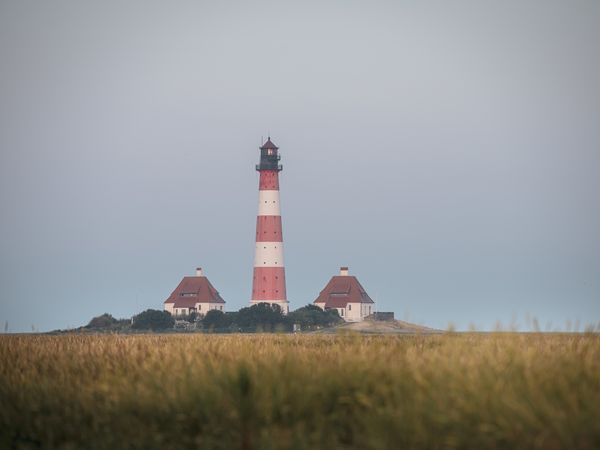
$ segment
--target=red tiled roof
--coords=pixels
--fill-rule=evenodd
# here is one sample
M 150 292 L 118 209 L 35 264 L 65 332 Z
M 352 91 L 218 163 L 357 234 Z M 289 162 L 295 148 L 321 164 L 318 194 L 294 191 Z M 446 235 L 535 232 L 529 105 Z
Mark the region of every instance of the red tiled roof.
M 196 303 L 225 303 L 225 302 L 207 278 L 203 276 L 192 276 L 188 277 L 184 277 L 176 288 L 164 303 L 174 303 L 174 307 L 179 308 L 187 308 L 194 307 Z
M 267 141 L 260 147 L 261 151 L 263 149 L 273 149 L 277 150 L 279 148 L 270 140 L 270 136 Z
M 349 303 L 374 303 L 355 276 L 333 276 L 329 282 L 321 292 L 314 303 L 325 303 L 325 308 L 344 308 Z

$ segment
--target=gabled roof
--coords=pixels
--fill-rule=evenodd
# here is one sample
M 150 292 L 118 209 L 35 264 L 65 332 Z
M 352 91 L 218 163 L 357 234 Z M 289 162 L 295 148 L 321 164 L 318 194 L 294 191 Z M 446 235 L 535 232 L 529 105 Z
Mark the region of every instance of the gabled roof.
M 271 141 L 270 136 L 269 136 L 267 140 L 260 148 L 262 150 L 267 149 L 271 149 L 278 150 L 278 147 Z
M 187 308 L 194 307 L 198 303 L 225 303 L 225 302 L 207 278 L 203 276 L 188 276 L 183 278 L 179 284 L 164 303 L 174 303 L 174 307 L 179 308 Z
M 315 303 L 324 303 L 326 308 L 344 308 L 349 303 L 374 303 L 355 276 L 333 276 L 314 302 Z

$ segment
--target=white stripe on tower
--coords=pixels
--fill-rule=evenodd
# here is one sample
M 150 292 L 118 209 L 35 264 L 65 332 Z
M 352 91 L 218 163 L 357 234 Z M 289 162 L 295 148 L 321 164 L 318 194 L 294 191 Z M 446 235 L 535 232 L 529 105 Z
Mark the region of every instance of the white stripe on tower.
M 283 252 L 283 242 L 257 242 L 256 245 L 255 254 L 254 267 L 284 267 Z
M 279 190 L 259 190 L 258 216 L 280 216 Z

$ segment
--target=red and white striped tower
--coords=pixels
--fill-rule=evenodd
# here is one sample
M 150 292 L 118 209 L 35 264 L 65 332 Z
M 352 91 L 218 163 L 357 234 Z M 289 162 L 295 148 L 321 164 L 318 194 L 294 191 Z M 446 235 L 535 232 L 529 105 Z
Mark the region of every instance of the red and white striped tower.
M 282 169 L 279 160 L 278 147 L 273 144 L 270 138 L 260 147 L 261 154 L 260 161 L 256 168 L 260 175 L 259 184 L 259 200 L 256 233 L 256 244 L 251 305 L 259 303 L 278 304 L 285 315 L 289 308 L 286 294 L 285 273 L 283 255 L 283 242 L 279 190 L 279 173 Z

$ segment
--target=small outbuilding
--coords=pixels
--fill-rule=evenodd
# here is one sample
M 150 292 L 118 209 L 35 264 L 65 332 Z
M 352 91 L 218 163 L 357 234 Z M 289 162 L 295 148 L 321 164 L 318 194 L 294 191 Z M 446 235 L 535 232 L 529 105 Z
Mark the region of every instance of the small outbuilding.
M 186 316 L 194 313 L 204 315 L 210 310 L 225 310 L 225 302 L 218 292 L 204 275 L 201 268 L 196 268 L 196 276 L 188 276 L 184 277 L 176 288 L 164 303 L 164 310 L 175 316 Z
M 363 320 L 374 312 L 374 303 L 356 277 L 348 274 L 348 267 L 341 267 L 339 275 L 333 276 L 314 302 L 314 304 L 324 310 L 331 309 L 336 309 L 341 317 L 348 322 L 358 322 Z

